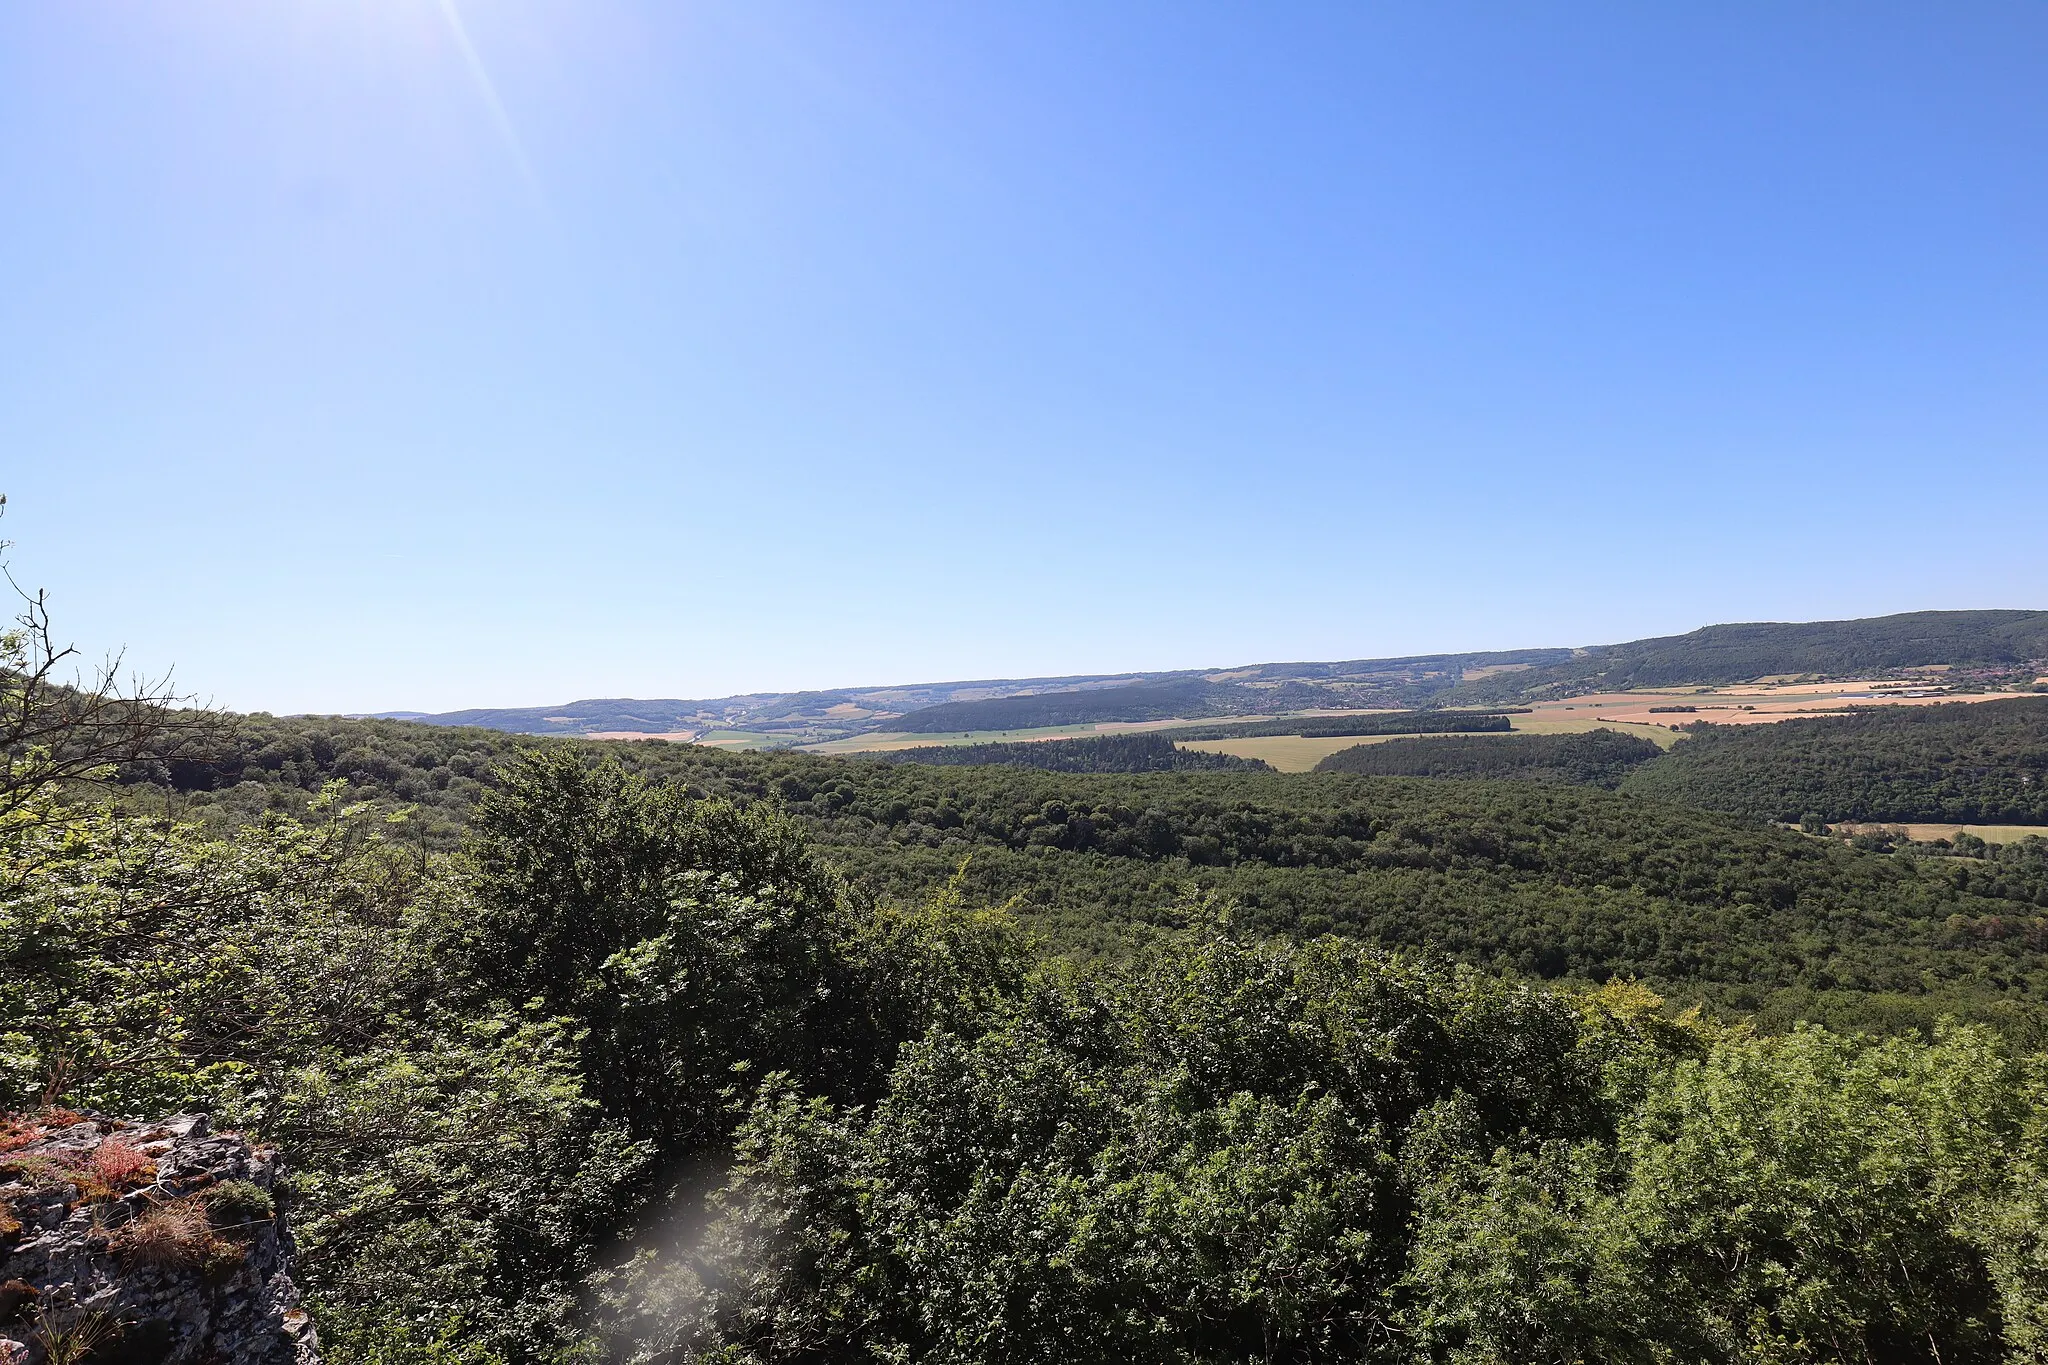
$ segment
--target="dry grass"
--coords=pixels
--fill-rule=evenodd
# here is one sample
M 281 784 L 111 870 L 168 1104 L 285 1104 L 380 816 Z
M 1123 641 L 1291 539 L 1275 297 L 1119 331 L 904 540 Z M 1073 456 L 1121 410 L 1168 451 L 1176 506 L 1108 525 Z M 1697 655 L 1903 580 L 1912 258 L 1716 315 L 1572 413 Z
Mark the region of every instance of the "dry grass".
M 220 1252 L 220 1241 L 212 1226 L 206 1201 L 200 1196 L 185 1196 L 151 1207 L 134 1220 L 118 1229 L 110 1240 L 111 1249 L 128 1264 L 165 1269 L 194 1269 L 210 1264 Z
M 1544 734 L 1579 734 L 1604 729 L 1648 739 L 1667 749 L 1676 744 L 1683 735 L 1667 725 L 1614 721 L 1604 712 L 1596 716 L 1591 710 L 1580 714 L 1568 715 L 1541 712 L 1510 717 L 1513 733 Z M 1690 720 L 1694 717 L 1681 715 L 1673 719 Z

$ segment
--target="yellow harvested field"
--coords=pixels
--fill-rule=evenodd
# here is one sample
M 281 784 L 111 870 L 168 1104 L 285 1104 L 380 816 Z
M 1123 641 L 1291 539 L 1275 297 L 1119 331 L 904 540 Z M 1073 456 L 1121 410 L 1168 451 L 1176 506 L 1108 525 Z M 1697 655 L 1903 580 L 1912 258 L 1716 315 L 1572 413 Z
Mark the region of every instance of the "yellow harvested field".
M 1588 712 L 1581 714 L 1549 713 L 1540 712 L 1510 716 L 1511 729 L 1517 733 L 1544 734 L 1584 733 L 1599 729 L 1606 729 L 1647 738 L 1668 750 L 1683 737 L 1680 731 L 1667 724 L 1653 724 L 1613 720 Z M 1678 717 L 1674 719 L 1692 719 L 1692 717 Z
M 1359 745 L 1383 743 L 1395 739 L 1460 737 L 1438 733 L 1426 735 L 1333 736 L 1329 737 L 1274 736 L 1219 740 L 1181 741 L 1178 748 L 1260 759 L 1282 772 L 1308 772 L 1327 755 Z M 1647 738 L 1668 749 L 1683 736 L 1668 727 L 1605 722 L 1589 714 L 1582 716 L 1542 716 L 1516 714 L 1509 719 L 1515 733 L 1555 734 L 1581 733 L 1604 728 Z M 1467 737 L 1486 737 L 1487 732 Z
M 1535 703 L 1532 714 L 1516 721 L 1591 713 L 1622 726 L 1673 726 L 1702 722 L 1712 724 L 1759 724 L 1820 715 L 1838 715 L 1852 708 L 1901 705 L 1922 706 L 1953 702 L 1988 702 L 2035 694 L 2005 693 L 1944 694 L 1928 678 L 1889 678 L 1826 683 L 1770 683 L 1593 694 Z M 1689 706 L 1691 711 L 1652 709 Z
M 1528 712 L 1511 715 L 1514 732 L 1541 734 L 1578 733 L 1604 728 L 1645 737 L 1669 749 L 1691 723 L 1754 724 L 1841 713 L 1856 707 L 1997 701 L 2034 693 L 1943 694 L 1924 676 L 1822 683 L 1762 682 L 1722 687 L 1694 687 L 1593 694 L 1534 703 Z M 1245 720 L 1272 720 L 1271 715 L 1092 723 L 1013 730 L 915 734 L 883 731 L 801 746 L 807 753 L 842 754 L 899 750 L 924 746 L 1025 742 L 1108 734 L 1126 734 Z M 1262 758 L 1280 771 L 1306 771 L 1328 754 L 1353 745 L 1404 736 L 1328 737 L 1275 736 L 1185 742 L 1182 747 Z M 1383 714 L 1387 711 L 1318 710 L 1294 713 L 1286 719 Z M 1676 706 L 1693 707 L 1690 711 L 1652 710 Z
M 1893 824 L 1888 823 L 1842 824 L 1831 827 L 1836 833 L 1854 833 L 1866 830 L 1905 829 L 1908 837 L 1916 841 L 1927 842 L 1939 839 L 1953 840 L 1958 832 L 1966 832 L 1989 843 L 2015 843 L 2029 837 L 2048 838 L 2048 826 L 1956 824 L 1908 822 Z
M 581 739 L 598 740 L 631 741 L 661 740 L 675 742 L 687 742 L 695 740 L 700 731 L 691 730 L 656 733 L 621 731 L 591 732 L 576 737 Z
M 1182 741 L 1176 747 L 1193 751 L 1227 754 L 1239 757 L 1263 760 L 1280 772 L 1306 772 L 1312 770 L 1321 759 L 1337 751 L 1388 737 L 1328 737 L 1265 736 L 1222 740 Z

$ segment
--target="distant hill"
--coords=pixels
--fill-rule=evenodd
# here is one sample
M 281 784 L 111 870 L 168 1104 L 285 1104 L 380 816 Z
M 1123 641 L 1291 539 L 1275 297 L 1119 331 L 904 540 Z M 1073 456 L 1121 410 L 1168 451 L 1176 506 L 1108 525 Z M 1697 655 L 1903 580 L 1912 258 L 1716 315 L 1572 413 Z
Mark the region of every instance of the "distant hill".
M 372 718 L 479 727 L 523 734 L 659 734 L 741 730 L 789 736 L 791 743 L 872 729 L 874 720 L 946 702 L 1143 682 L 1178 674 L 1112 674 L 1023 679 L 994 679 L 783 693 L 740 694 L 712 699 L 588 699 L 550 706 L 518 708 L 476 708 L 443 713 L 385 712 Z
M 947 766 L 1008 766 L 1067 773 L 1130 773 L 1172 771 L 1269 771 L 1265 762 L 1224 754 L 1182 749 L 1159 733 L 1105 735 L 1048 741 L 930 746 L 861 756 L 886 762 Z
M 2029 679 L 2024 665 L 2048 659 L 2048 611 L 1985 610 L 1921 612 L 1841 622 L 1716 624 L 1688 634 L 1576 649 L 1550 648 L 1324 662 L 1267 663 L 1218 669 L 963 681 L 801 692 L 746 694 L 714 699 L 593 699 L 543 707 L 383 713 L 384 718 L 473 726 L 525 734 L 689 734 L 770 746 L 811 743 L 880 730 L 935 733 L 1133 720 L 1196 719 L 1231 714 L 1271 715 L 1300 710 L 1499 706 L 1531 699 L 1640 687 L 1735 683 L 1773 676 L 1843 677 L 1947 664 L 1965 673 Z
M 896 727 L 897 717 L 942 705 L 1060 694 L 1117 692 L 1106 710 L 1137 718 L 1168 719 L 1323 708 L 1407 708 L 1427 705 L 1477 670 L 1531 668 L 1570 659 L 1571 650 L 1553 648 L 1326 662 L 1270 663 L 1219 669 L 944 682 L 787 693 L 756 693 L 709 699 L 594 699 L 527 708 L 476 708 L 442 713 L 391 711 L 368 718 L 480 727 L 522 734 L 591 735 L 743 732 L 758 735 L 770 743 L 799 744 Z M 1159 712 L 1131 688 L 1170 687 L 1174 708 Z M 1053 705 L 1097 709 L 1071 699 Z M 949 718 L 929 733 L 953 728 Z M 1021 728 L 1005 724 L 980 728 Z
M 1568 660 L 1462 683 L 1444 698 L 1461 703 L 1515 699 L 1586 691 L 1697 684 L 1726 684 L 1782 675 L 1848 676 L 1933 665 L 2009 668 L 2048 658 L 2048 612 L 2008 610 L 1918 612 L 1855 620 L 1800 623 L 1746 623 L 1709 626 L 1690 633 L 1586 649 Z
M 889 723 L 890 730 L 912 733 L 995 731 L 1106 722 L 1132 722 L 1240 714 L 1259 714 L 1357 705 L 1347 694 L 1315 684 L 1288 682 L 1266 687 L 1196 678 L 1170 682 L 947 703 L 914 711 Z

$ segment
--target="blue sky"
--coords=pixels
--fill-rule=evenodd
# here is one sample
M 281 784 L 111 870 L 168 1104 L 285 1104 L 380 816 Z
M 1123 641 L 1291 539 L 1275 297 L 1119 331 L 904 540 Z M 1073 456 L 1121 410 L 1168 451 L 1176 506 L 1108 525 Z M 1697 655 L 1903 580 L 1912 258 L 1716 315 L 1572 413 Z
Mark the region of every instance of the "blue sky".
M 1817 4 L 626 3 L 622 0 L 0 0 L 0 476 L 17 577 L 52 589 L 63 626 L 230 706 L 281 711 L 436 708 L 1609 641 L 1728 620 L 1825 618 L 1934 607 L 2048 605 L 2048 6 Z

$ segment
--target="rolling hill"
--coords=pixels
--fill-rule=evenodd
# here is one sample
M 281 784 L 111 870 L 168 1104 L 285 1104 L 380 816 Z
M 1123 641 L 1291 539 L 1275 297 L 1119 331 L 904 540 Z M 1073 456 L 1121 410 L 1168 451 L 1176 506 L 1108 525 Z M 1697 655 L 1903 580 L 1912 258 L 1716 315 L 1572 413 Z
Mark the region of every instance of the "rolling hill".
M 1014 730 L 1049 725 L 1276 714 L 1302 710 L 1485 706 L 1640 687 L 1734 683 L 1775 676 L 1846 677 L 1946 666 L 1962 681 L 1993 679 L 2029 683 L 2048 662 L 2048 611 L 1978 610 L 1918 612 L 1846 621 L 1720 624 L 1681 635 L 1575 649 L 1550 648 L 1324 662 L 1269 663 L 1214 669 L 959 681 L 691 699 L 591 699 L 544 707 L 381 713 L 381 717 L 527 734 L 699 736 L 767 747 L 804 744 L 875 731 L 937 733 Z

